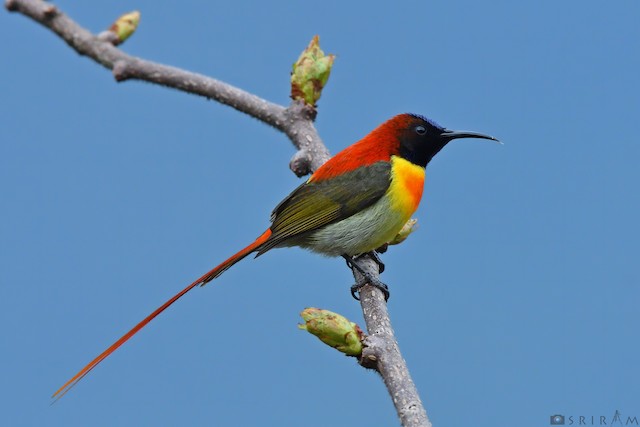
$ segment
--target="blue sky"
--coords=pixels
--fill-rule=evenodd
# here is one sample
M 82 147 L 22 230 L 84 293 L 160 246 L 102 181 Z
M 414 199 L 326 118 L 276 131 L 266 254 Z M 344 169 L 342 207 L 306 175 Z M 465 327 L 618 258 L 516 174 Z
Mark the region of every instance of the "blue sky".
M 640 114 L 640 2 L 634 0 L 509 2 L 326 2 L 322 4 L 283 2 L 57 2 L 64 11 L 95 33 L 103 30 L 120 14 L 137 8 L 143 14 L 139 30 L 122 48 L 129 53 L 217 77 L 277 103 L 288 104 L 290 66 L 315 33 L 326 51 L 338 54 L 332 76 L 320 102 L 317 128 L 333 154 L 352 143 L 389 117 L 402 112 L 422 113 L 449 128 L 490 133 L 505 142 L 503 146 L 479 140 L 457 140 L 430 163 L 417 233 L 384 255 L 388 267 L 382 278 L 391 288 L 390 311 L 401 347 L 434 426 L 546 426 L 552 413 L 570 416 L 640 416 L 638 312 L 640 274 L 637 265 L 640 226 L 638 118 Z M 233 110 L 193 96 L 139 82 L 115 83 L 109 72 L 77 54 L 44 29 L 21 16 L 1 12 L 0 146 L 0 323 L 2 327 L 2 424 L 11 426 L 246 425 L 396 425 L 396 415 L 380 379 L 296 328 L 299 311 L 308 306 L 326 307 L 361 323 L 360 306 L 348 295 L 352 277 L 341 259 L 328 259 L 297 249 L 273 251 L 260 259 L 243 261 L 211 285 L 191 292 L 93 372 L 57 404 L 49 407 L 51 393 L 99 352 L 179 289 L 255 238 L 267 226 L 270 210 L 300 182 L 287 168 L 294 149 L 283 135 Z

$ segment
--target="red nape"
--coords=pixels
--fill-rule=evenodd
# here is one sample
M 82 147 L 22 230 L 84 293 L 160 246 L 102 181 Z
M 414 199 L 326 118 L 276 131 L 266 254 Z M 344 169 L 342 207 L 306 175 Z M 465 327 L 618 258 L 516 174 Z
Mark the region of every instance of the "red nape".
M 330 159 L 313 174 L 310 179 L 312 181 L 319 181 L 329 179 L 343 174 L 363 166 L 367 166 L 380 161 L 390 161 L 390 156 L 399 154 L 400 147 L 399 132 L 407 127 L 413 118 L 408 114 L 401 114 L 383 123 L 359 141 L 343 150 Z

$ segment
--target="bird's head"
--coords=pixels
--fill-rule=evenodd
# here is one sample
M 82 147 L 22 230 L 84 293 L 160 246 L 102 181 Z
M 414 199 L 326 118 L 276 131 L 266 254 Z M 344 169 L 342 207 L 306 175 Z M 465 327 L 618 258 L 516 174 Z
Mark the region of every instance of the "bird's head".
M 395 134 L 395 137 L 400 144 L 396 146 L 397 154 L 415 164 L 425 167 L 434 156 L 448 143 L 453 139 L 466 138 L 478 138 L 498 141 L 496 138 L 476 132 L 460 131 L 453 131 L 443 127 L 421 115 L 407 113 L 399 115 L 391 119 L 380 126 L 381 130 Z
M 414 164 L 425 167 L 433 157 L 451 140 L 459 138 L 479 138 L 497 141 L 497 139 L 487 135 L 473 132 L 451 131 L 422 116 L 414 114 L 401 114 L 386 121 L 360 140 L 338 153 L 315 172 L 310 179 L 316 181 L 325 180 L 339 176 L 347 172 L 382 161 L 389 162 L 392 156 L 397 156 L 405 159 Z

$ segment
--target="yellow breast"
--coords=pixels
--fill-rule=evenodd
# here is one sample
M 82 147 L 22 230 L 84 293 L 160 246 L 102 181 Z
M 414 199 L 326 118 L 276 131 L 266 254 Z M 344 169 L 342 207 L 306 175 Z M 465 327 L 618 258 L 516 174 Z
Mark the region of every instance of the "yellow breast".
M 391 203 L 391 207 L 398 212 L 402 213 L 408 219 L 418 208 L 422 195 L 425 177 L 425 168 L 414 164 L 398 156 L 392 156 L 391 160 L 392 166 L 391 172 L 392 174 L 392 181 L 387 193 Z

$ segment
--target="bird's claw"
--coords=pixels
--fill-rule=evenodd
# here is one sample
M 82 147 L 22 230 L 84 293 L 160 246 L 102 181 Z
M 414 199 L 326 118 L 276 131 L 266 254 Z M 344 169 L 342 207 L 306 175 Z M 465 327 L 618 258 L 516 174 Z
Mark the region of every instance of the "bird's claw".
M 377 279 L 365 276 L 365 280 L 360 283 L 357 283 L 351 286 L 350 291 L 351 289 L 351 294 L 353 298 L 359 301 L 360 300 L 359 296 L 359 292 L 362 287 L 368 284 L 375 287 L 380 290 L 383 294 L 386 302 L 390 298 L 390 293 L 387 285 Z
M 358 295 L 361 288 L 367 284 L 369 284 L 381 290 L 384 295 L 386 301 L 388 301 L 390 295 L 388 286 L 382 282 L 376 277 L 373 276 L 362 268 L 357 261 L 364 256 L 369 255 L 373 261 L 377 263 L 381 274 L 384 269 L 384 265 L 375 251 L 374 251 L 360 255 L 354 258 L 347 255 L 343 255 L 344 258 L 348 267 L 352 269 L 356 269 L 362 276 L 362 280 L 355 284 L 350 288 L 353 299 L 360 300 Z

